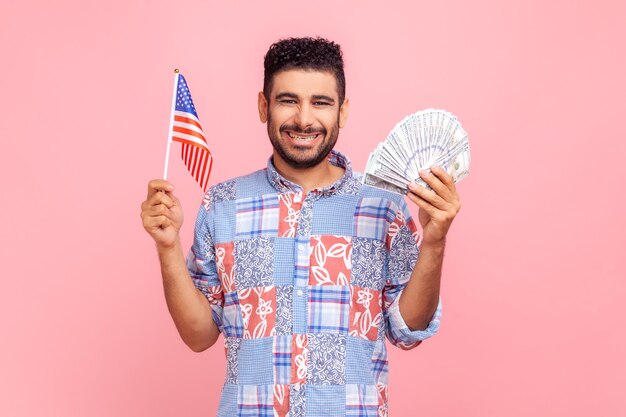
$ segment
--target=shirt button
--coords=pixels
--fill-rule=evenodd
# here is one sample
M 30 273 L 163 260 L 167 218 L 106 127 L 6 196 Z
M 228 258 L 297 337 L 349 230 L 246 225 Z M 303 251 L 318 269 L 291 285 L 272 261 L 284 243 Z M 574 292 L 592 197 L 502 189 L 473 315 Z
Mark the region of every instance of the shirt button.
M 297 295 L 300 296 L 304 295 L 303 294 L 303 291 L 300 289 L 297 290 Z
M 298 248 L 300 251 L 304 250 L 304 246 L 303 244 L 299 244 L 298 247 Z

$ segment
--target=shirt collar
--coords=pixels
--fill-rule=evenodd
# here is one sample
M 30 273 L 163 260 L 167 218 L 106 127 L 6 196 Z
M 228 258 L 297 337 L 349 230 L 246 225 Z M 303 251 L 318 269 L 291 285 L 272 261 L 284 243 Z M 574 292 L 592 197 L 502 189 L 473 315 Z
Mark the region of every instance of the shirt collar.
M 324 195 L 328 196 L 345 191 L 344 189 L 349 187 L 349 183 L 353 180 L 353 175 L 350 161 L 345 155 L 340 152 L 332 149 L 328 157 L 328 161 L 332 164 L 345 170 L 343 176 L 333 184 L 320 189 L 315 189 L 310 192 L 320 195 Z M 297 193 L 302 191 L 302 187 L 283 177 L 276 169 L 272 161 L 272 157 L 270 157 L 267 166 L 267 176 L 270 183 L 279 193 Z

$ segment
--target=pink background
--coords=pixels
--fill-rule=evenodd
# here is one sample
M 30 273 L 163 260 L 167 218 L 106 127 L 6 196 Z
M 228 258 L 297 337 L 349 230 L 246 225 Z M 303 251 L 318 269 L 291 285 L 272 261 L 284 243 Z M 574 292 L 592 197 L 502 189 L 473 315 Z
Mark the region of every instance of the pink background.
M 263 126 L 256 117 L 256 95 L 262 84 L 262 58 L 268 46 L 282 36 L 321 35 L 339 42 L 344 47 L 351 112 L 337 148 L 349 154 L 356 169 L 363 170 L 367 154 L 404 115 L 428 107 L 444 108 L 458 115 L 469 134 L 473 160 L 471 175 L 458 185 L 464 205 L 450 233 L 443 283 L 444 317 L 439 335 L 412 352 L 391 351 L 391 416 L 625 416 L 626 348 L 624 309 L 625 232 L 623 179 L 626 131 L 624 122 L 626 11 L 623 1 L 486 1 L 336 2 L 229 2 L 124 0 L 103 2 L 63 1 L 2 1 L 0 16 L 2 75 L 0 79 L 0 170 L 2 203 L 0 321 L 0 416 L 213 416 L 224 375 L 224 353 L 221 346 L 196 355 L 180 341 L 165 306 L 154 245 L 141 226 L 139 214 L 148 179 L 162 176 L 173 67 L 180 67 L 187 79 L 216 160 L 211 184 L 264 166 L 271 149 Z M 184 170 L 175 148 L 169 169 L 187 216 L 181 235 L 188 248 L 201 192 Z

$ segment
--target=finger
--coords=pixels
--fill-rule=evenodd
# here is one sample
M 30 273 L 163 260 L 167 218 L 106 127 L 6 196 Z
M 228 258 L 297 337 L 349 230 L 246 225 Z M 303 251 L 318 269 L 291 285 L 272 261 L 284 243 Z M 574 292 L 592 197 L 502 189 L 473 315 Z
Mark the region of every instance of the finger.
M 150 217 L 144 218 L 144 227 L 147 229 L 165 228 L 169 227 L 172 223 L 166 216 L 153 216 L 155 217 Z
M 171 200 L 172 204 L 173 207 L 174 205 L 178 206 L 180 205 L 180 201 L 173 193 L 173 191 L 165 191 L 165 193 L 164 194 L 168 196 Z
M 409 183 L 408 187 L 410 192 L 416 195 L 422 199 L 426 201 L 431 205 L 438 208 L 438 209 L 445 210 L 449 208 L 449 203 L 432 190 L 429 190 L 422 186 L 414 183 Z
M 433 217 L 439 210 L 427 201 L 416 194 L 412 192 L 410 192 L 405 195 L 419 207 L 424 210 L 428 213 L 430 217 Z
M 172 221 L 176 220 L 176 217 L 172 211 L 168 207 L 163 204 L 152 206 L 148 208 L 143 212 L 146 217 L 152 217 L 165 216 Z
M 166 192 L 157 192 L 151 196 L 147 201 L 147 206 L 152 206 L 160 204 L 163 204 L 169 208 L 173 207 L 173 206 L 177 205 L 173 197 L 173 194 Z
M 451 204 L 451 207 L 455 214 L 460 210 L 461 204 L 454 180 L 451 175 L 446 172 L 441 166 L 433 166 L 431 170 L 433 170 L 434 175 L 437 175 L 439 179 L 446 187 L 450 194 L 450 198 L 446 200 Z
M 452 177 L 443 167 L 439 166 L 432 166 L 431 171 L 447 188 L 455 197 L 457 195 L 456 186 Z
M 429 185 L 435 193 L 445 200 L 450 202 L 453 198 L 453 195 L 447 185 L 436 175 L 426 170 L 422 170 L 419 174 L 421 179 Z M 444 169 L 441 170 L 447 175 Z
M 458 210 L 454 210 L 453 208 L 449 210 L 443 210 L 439 209 L 431 204 L 427 201 L 412 193 L 407 193 L 407 197 L 427 213 L 431 220 L 443 224 L 450 224 L 453 220 Z
M 152 179 L 148 184 L 148 198 L 155 193 L 159 191 L 167 191 L 171 192 L 174 191 L 174 186 L 166 180 L 158 179 Z

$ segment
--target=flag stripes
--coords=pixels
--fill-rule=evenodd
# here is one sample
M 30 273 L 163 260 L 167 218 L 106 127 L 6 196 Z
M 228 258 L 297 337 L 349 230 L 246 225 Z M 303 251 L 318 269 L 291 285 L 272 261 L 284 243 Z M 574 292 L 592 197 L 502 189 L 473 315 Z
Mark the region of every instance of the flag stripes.
M 188 170 L 204 191 L 208 189 L 208 181 L 212 166 L 213 159 L 201 126 L 186 82 L 182 74 L 178 74 L 177 82 L 176 101 L 172 124 L 171 141 L 181 142 L 181 157 Z
M 196 143 L 182 142 L 181 152 L 181 156 L 190 173 L 205 192 L 208 187 L 208 181 L 212 166 L 212 157 L 208 148 L 200 148 L 194 144 Z

